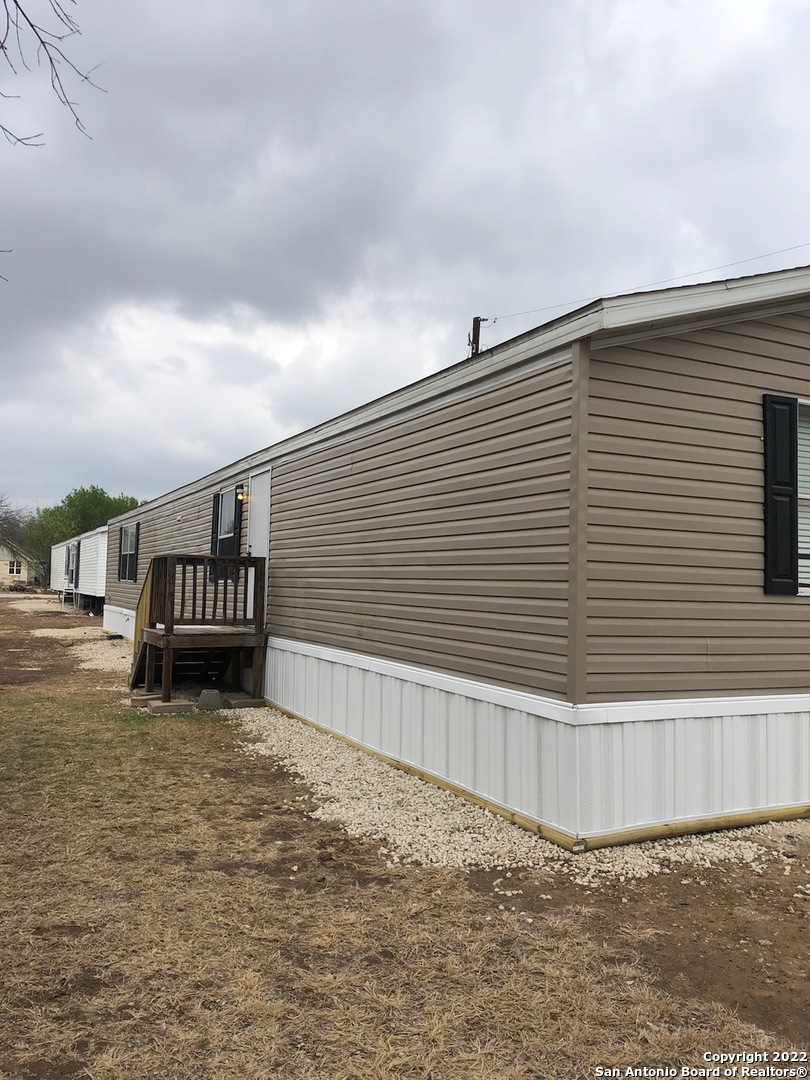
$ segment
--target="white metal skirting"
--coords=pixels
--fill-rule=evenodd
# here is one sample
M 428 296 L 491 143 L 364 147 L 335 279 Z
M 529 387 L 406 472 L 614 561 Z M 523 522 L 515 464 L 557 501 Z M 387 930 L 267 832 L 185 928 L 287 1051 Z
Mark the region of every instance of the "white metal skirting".
M 810 697 L 713 700 L 714 715 L 706 715 L 711 698 L 678 702 L 634 702 L 578 707 L 360 655 L 272 638 L 268 646 L 265 696 L 283 708 L 543 826 L 583 839 L 633 830 L 792 807 L 810 804 Z
M 110 633 L 119 634 L 130 640 L 134 639 L 136 613 L 132 610 L 105 604 L 103 614 L 103 631 Z

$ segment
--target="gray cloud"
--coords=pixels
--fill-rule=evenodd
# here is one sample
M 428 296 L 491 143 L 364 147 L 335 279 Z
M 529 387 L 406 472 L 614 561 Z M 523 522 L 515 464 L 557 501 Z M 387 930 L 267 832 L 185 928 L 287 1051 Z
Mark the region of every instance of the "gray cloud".
M 472 314 L 499 316 L 616 291 L 810 240 L 804 230 L 808 149 L 800 109 L 810 89 L 804 50 L 810 14 L 797 0 L 676 0 L 656 5 L 636 0 L 488 4 L 475 0 L 243 2 L 236 9 L 208 0 L 123 6 L 80 0 L 77 11 L 84 35 L 69 44 L 80 67 L 101 64 L 95 77 L 107 93 L 75 85 L 73 96 L 92 139 L 79 135 L 37 71 L 22 75 L 4 109 L 18 131 L 46 131 L 42 149 L 0 148 L 0 247 L 15 249 L 0 262 L 3 339 L 0 455 L 28 463 L 10 492 L 52 502 L 80 482 L 151 495 L 462 357 Z M 560 313 L 555 309 L 487 326 L 485 345 Z M 804 251 L 740 268 L 741 273 L 809 260 Z

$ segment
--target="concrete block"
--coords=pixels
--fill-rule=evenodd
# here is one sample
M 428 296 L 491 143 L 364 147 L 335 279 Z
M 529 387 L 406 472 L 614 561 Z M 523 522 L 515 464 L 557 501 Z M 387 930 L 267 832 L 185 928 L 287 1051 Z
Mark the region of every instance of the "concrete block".
M 197 709 L 205 711 L 213 711 L 223 708 L 223 701 L 222 696 L 218 690 L 209 688 L 202 691 L 196 705 Z
M 160 701 L 161 697 L 160 693 L 152 694 L 147 694 L 142 691 L 140 692 L 136 691 L 131 695 L 130 702 L 130 706 L 137 708 L 148 708 L 151 701 Z
M 266 706 L 266 702 L 263 698 L 256 699 L 239 696 L 224 695 L 222 699 L 224 708 L 232 709 L 255 708 L 262 708 Z
M 159 700 L 150 700 L 148 706 L 150 712 L 165 714 L 188 712 L 194 711 L 194 705 L 191 701 L 185 700 L 177 700 L 169 702 L 163 702 Z

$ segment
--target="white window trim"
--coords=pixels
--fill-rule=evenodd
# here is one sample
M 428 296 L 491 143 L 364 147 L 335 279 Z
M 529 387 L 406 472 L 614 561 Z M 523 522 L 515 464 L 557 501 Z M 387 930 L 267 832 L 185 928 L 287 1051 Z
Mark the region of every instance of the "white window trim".
M 138 522 L 121 525 L 121 538 L 119 556 L 119 581 L 131 583 L 137 582 L 137 559 L 133 571 L 133 576 L 122 576 L 122 570 L 124 566 L 124 561 L 126 557 L 126 570 L 129 575 L 130 556 L 137 554 L 138 546 Z

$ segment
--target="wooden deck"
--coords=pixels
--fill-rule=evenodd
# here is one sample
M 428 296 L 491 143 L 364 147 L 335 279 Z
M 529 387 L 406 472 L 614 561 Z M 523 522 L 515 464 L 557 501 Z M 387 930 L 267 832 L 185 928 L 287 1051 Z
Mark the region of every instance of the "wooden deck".
M 212 655 L 215 650 L 227 650 L 230 657 L 231 683 L 240 690 L 245 666 L 251 667 L 251 697 L 261 697 L 266 639 L 264 631 L 265 559 L 191 555 L 166 555 L 152 558 L 142 589 L 137 611 L 133 663 L 130 685 L 133 689 L 142 681 L 147 692 L 154 691 L 156 667 L 160 664 L 161 700 L 169 702 L 176 658 L 195 653 Z

